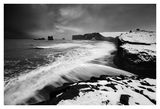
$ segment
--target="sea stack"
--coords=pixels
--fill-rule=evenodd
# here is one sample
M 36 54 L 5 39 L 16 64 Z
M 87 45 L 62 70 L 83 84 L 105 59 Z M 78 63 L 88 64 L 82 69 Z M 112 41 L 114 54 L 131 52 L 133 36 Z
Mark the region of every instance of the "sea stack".
M 54 36 L 48 36 L 48 40 L 54 40 L 53 37 Z

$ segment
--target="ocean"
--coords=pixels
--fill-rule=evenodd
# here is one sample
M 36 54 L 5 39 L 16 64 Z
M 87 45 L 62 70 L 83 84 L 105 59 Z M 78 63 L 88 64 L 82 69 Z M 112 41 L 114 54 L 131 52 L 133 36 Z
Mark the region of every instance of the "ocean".
M 85 40 L 81 41 L 65 40 L 56 40 L 52 41 L 42 40 L 21 39 L 15 40 L 5 40 L 4 45 L 4 77 L 5 83 L 4 85 L 5 89 L 4 93 L 5 97 L 5 104 L 26 104 L 27 99 L 31 97 L 35 96 L 38 102 L 45 100 L 38 95 L 36 96 L 37 90 L 41 90 L 45 86 L 50 84 L 55 87 L 59 87 L 66 83 L 88 80 L 93 76 L 99 76 L 103 74 L 113 75 L 118 73 L 129 74 L 128 72 L 117 69 L 113 62 L 114 53 L 116 50 L 115 44 L 111 42 L 105 41 L 89 41 Z
M 4 45 L 4 75 L 5 83 L 7 82 L 11 79 L 15 78 L 20 75 L 28 72 L 37 68 L 41 66 L 45 66 L 55 61 L 56 59 L 57 58 L 65 54 L 69 48 L 69 47 L 65 49 L 61 48 L 61 49 L 54 47 L 53 46 L 57 44 L 63 44 L 71 42 L 69 41 L 61 41 L 63 40 L 57 41 L 51 41 L 41 40 L 23 39 L 12 39 L 8 40 L 5 40 Z M 59 45 L 61 46 L 63 47 L 63 45 Z M 49 48 L 44 48 L 47 47 Z M 67 47 L 67 44 L 66 45 Z

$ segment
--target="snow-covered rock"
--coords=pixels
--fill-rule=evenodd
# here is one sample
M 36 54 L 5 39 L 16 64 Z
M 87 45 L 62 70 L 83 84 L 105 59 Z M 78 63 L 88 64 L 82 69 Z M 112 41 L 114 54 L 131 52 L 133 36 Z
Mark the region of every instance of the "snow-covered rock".
M 67 105 L 152 105 L 156 104 L 156 88 L 155 79 L 151 79 L 147 78 L 147 79 L 138 78 L 134 76 L 133 77 L 121 76 L 108 76 L 102 75 L 101 77 L 97 78 L 94 77 L 90 79 L 92 80 L 87 81 L 83 81 L 75 83 L 73 83 L 61 88 L 64 90 L 59 90 L 58 94 L 55 95 L 55 97 L 47 101 L 39 103 L 40 104 L 48 104 Z M 58 92 L 52 92 L 54 94 Z
M 115 63 L 120 67 L 124 69 L 133 73 L 137 73 L 142 76 L 147 76 L 155 78 L 156 76 L 156 37 L 155 32 L 140 30 L 132 32 L 124 33 L 118 37 L 118 50 L 117 55 L 115 59 Z
M 120 35 L 119 39 L 121 42 L 122 43 L 138 44 L 155 44 L 156 42 L 156 33 L 151 31 L 141 31 L 143 30 L 139 31 L 129 32 L 124 33 L 121 35 Z
M 127 33 L 125 32 L 101 32 L 100 34 L 105 37 L 112 37 L 116 38 L 118 36 L 122 35 L 123 33 Z

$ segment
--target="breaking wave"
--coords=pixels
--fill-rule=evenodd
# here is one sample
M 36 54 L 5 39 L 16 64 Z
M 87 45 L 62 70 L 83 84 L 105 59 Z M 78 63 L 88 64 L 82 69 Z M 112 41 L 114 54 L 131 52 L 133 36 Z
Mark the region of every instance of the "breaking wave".
M 65 43 L 63 44 L 56 44 L 48 46 L 36 46 L 32 48 L 37 49 L 47 49 L 51 48 L 54 49 L 52 48 L 57 49 L 65 49 L 73 47 L 82 47 L 83 45 L 82 44 L 70 43 Z M 86 45 L 85 46 L 86 48 Z M 89 45 L 88 44 L 88 46 L 89 46 Z
M 70 50 L 65 54 L 57 58 L 55 62 L 50 64 L 46 66 L 43 66 L 29 72 L 29 73 L 21 75 L 16 79 L 12 80 L 5 86 L 4 97 L 4 103 L 7 104 L 27 104 L 28 99 L 33 98 L 35 99 L 30 103 L 32 104 L 43 101 L 47 99 L 47 94 L 37 94 L 38 91 L 42 90 L 45 86 L 50 85 L 51 85 L 56 88 L 61 86 L 65 83 L 75 82 L 84 80 L 88 80 L 92 77 L 95 76 L 99 76 L 103 74 L 108 75 L 119 75 L 121 74 L 128 75 L 131 73 L 114 68 L 97 64 L 87 63 L 88 62 L 97 58 L 98 58 L 102 57 L 106 55 L 110 55 L 111 52 L 115 50 L 115 46 L 111 43 L 102 42 L 94 45 L 88 44 L 70 44 L 72 43 L 58 44 L 53 46 L 43 47 L 45 46 L 42 46 L 38 48 L 66 48 L 78 46 L 78 48 L 72 49 Z

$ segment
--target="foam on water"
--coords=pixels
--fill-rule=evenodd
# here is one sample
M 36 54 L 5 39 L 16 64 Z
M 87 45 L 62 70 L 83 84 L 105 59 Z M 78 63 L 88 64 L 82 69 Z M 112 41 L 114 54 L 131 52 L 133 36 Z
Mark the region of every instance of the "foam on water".
M 39 49 L 45 49 L 48 48 L 46 49 L 50 48 L 63 49 L 69 48 L 72 47 L 77 47 L 82 46 L 82 44 L 68 43 L 67 44 L 65 43 L 61 44 L 56 44 L 48 46 L 36 46 L 32 48 Z
M 94 45 L 84 44 L 78 44 L 79 47 L 75 49 L 69 50 L 66 54 L 62 56 L 57 58 L 55 62 L 50 64 L 47 66 L 40 67 L 26 74 L 24 74 L 18 77 L 18 79 L 11 81 L 5 86 L 4 99 L 4 103 L 7 104 L 27 104 L 26 102 L 29 98 L 33 98 L 37 100 L 32 102 L 32 103 L 36 103 L 41 101 L 46 100 L 46 98 L 41 96 L 42 95 L 36 95 L 36 92 L 41 89 L 48 85 L 51 85 L 55 87 L 59 87 L 63 85 L 64 83 L 81 81 L 82 80 L 88 80 L 90 77 L 95 76 L 100 76 L 101 74 L 105 74 L 110 73 L 110 75 L 115 72 L 119 72 L 123 74 L 127 74 L 129 72 L 126 72 L 113 68 L 100 65 L 91 64 L 87 64 L 87 62 L 106 55 L 109 55 L 115 48 L 113 44 L 104 42 L 102 42 Z M 54 46 L 61 48 L 69 47 L 71 47 L 75 46 L 70 43 L 66 43 L 64 44 L 58 44 Z

